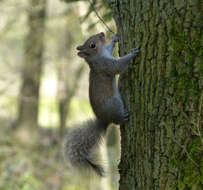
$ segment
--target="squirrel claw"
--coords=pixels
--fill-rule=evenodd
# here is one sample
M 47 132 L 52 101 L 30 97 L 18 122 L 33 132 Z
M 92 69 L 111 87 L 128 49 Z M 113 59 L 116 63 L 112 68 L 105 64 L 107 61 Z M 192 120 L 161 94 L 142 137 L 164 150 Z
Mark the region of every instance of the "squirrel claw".
M 116 34 L 112 37 L 112 41 L 115 43 L 119 41 L 118 34 Z
M 128 121 L 130 116 L 130 113 L 126 110 L 124 113 L 124 121 Z
M 131 53 L 135 55 L 138 53 L 139 53 L 140 49 L 141 48 L 133 48 L 132 50 L 131 48 Z

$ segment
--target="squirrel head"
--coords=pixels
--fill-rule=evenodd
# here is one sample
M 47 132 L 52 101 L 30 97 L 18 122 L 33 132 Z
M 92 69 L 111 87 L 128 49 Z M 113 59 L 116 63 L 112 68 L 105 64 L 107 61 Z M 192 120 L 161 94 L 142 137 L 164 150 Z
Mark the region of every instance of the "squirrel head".
M 82 58 L 87 59 L 87 60 L 95 56 L 96 55 L 98 55 L 102 50 L 105 45 L 106 41 L 105 39 L 105 35 L 102 31 L 101 33 L 99 33 L 90 37 L 83 45 L 77 47 L 76 49 L 79 50 L 78 55 L 79 56 Z

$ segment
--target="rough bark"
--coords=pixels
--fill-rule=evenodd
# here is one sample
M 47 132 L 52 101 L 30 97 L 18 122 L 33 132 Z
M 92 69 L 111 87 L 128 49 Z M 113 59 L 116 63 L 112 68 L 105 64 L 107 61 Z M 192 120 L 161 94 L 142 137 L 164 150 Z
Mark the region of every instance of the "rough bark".
M 114 0 L 109 2 L 114 14 L 120 41 L 119 46 L 121 56 L 129 52 L 131 48 L 138 47 L 142 48 L 140 54 L 129 68 L 127 73 L 121 75 L 119 83 L 121 91 L 131 115 L 129 122 L 121 127 L 121 161 L 119 166 L 120 176 L 120 190 L 149 190 L 158 189 L 162 190 L 187 189 L 203 189 L 203 183 L 202 175 L 203 169 L 203 147 L 202 129 L 203 123 L 202 119 L 203 113 L 203 74 L 202 51 L 202 5 L 200 0 L 175 0 L 171 1 L 165 0 Z
M 43 63 L 43 49 L 44 51 L 43 43 L 45 24 L 46 0 L 30 0 L 30 7 L 28 11 L 28 26 L 29 30 L 25 40 L 25 47 L 24 62 L 22 74 L 22 84 L 19 99 L 18 118 L 18 122 L 19 126 L 31 127 L 36 127 L 38 119 L 38 112 L 39 92 L 41 72 Z

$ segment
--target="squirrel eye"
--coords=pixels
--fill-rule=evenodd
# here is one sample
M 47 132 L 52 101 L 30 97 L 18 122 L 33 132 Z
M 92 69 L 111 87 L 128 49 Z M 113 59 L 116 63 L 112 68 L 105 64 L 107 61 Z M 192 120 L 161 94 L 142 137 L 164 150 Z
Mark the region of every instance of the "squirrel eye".
M 95 48 L 96 46 L 97 45 L 93 42 L 91 43 L 90 44 L 90 48 Z

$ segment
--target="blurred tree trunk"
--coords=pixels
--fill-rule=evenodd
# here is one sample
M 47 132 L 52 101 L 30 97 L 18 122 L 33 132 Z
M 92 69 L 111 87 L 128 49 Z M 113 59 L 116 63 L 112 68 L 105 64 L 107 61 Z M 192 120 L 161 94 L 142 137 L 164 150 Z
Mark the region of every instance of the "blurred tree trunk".
M 122 153 L 119 167 L 120 175 L 120 190 L 147 190 L 158 189 L 162 190 L 187 189 L 203 190 L 203 128 L 203 79 L 202 44 L 203 40 L 202 31 L 203 27 L 202 22 L 202 5 L 199 0 L 192 0 L 188 1 L 178 0 L 171 1 L 163 0 L 156 0 L 152 1 L 142 0 L 122 0 L 110 1 L 118 31 L 120 42 L 120 56 L 129 52 L 131 48 L 137 47 L 141 47 L 140 55 L 134 61 L 133 65 L 129 67 L 128 72 L 121 75 L 119 83 L 120 88 L 131 116 L 130 120 L 125 126 L 121 126 L 121 147 Z
M 67 119 L 68 115 L 69 107 L 71 100 L 75 94 L 78 88 L 79 81 L 84 69 L 84 64 L 80 64 L 78 68 L 72 68 L 73 65 L 70 64 L 74 62 L 74 60 L 72 60 L 73 55 L 72 51 L 75 35 L 73 32 L 75 29 L 70 30 L 70 25 L 72 25 L 72 17 L 75 17 L 76 11 L 72 8 L 73 9 L 68 11 L 66 17 L 71 17 L 67 19 L 65 29 L 65 33 L 61 35 L 61 46 L 59 49 L 58 55 L 59 55 L 61 61 L 58 67 L 58 97 L 59 101 L 58 105 L 59 115 L 59 133 L 60 137 L 63 137 Z M 78 35 L 80 35 L 80 31 L 78 31 Z
M 43 43 L 44 39 L 45 21 L 46 13 L 46 0 L 30 0 L 30 7 L 28 11 L 28 26 L 29 30 L 25 40 L 25 45 L 24 64 L 22 74 L 22 84 L 20 93 L 19 97 L 18 120 L 19 126 L 31 127 L 36 127 L 38 120 L 38 114 L 39 94 L 40 82 L 41 72 L 43 64 L 43 55 L 44 47 Z
M 61 64 L 58 71 L 59 75 L 59 88 L 58 92 L 59 96 L 59 109 L 60 127 L 59 129 L 60 137 L 63 137 L 65 128 L 66 126 L 66 122 L 68 115 L 69 107 L 71 100 L 75 94 L 78 87 L 79 81 L 81 76 L 84 69 L 84 64 L 79 67 L 74 73 L 75 75 L 71 77 L 67 74 L 67 70 L 64 70 L 64 66 L 68 65 L 65 62 L 64 65 Z

